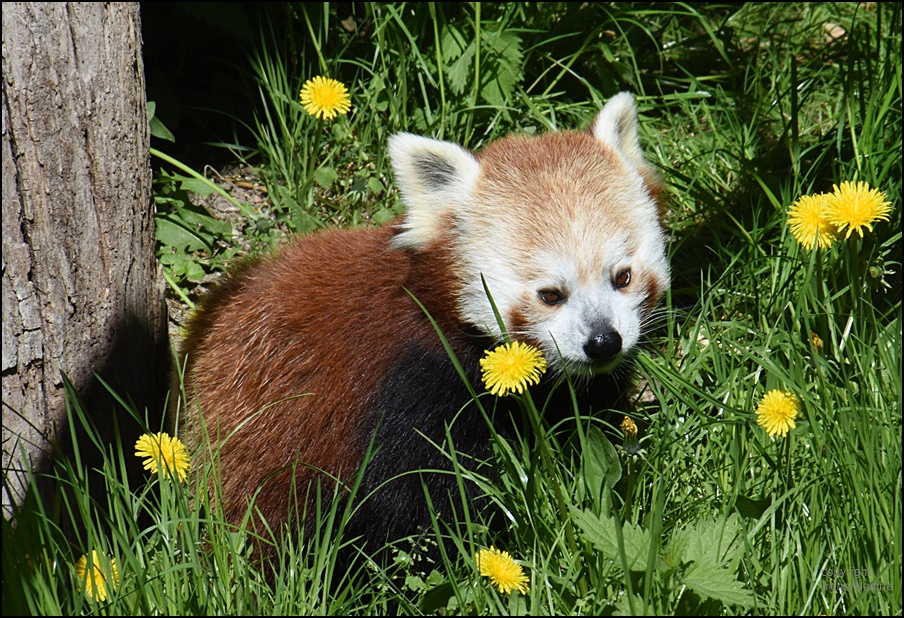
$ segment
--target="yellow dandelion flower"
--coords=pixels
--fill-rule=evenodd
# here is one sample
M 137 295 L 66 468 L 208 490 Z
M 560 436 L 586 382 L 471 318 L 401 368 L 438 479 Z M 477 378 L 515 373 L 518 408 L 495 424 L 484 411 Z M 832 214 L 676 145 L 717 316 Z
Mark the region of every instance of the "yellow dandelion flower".
M 528 578 L 524 573 L 522 568 L 507 552 L 498 550 L 491 546 L 491 548 L 478 551 L 475 557 L 476 564 L 480 574 L 490 579 L 491 583 L 502 593 L 508 594 L 517 589 L 521 594 L 525 594 L 529 589 Z
M 636 438 L 638 431 L 636 423 L 629 417 L 625 416 L 620 426 L 626 438 Z
M 334 79 L 319 76 L 306 81 L 300 93 L 301 102 L 305 110 L 311 115 L 323 119 L 332 120 L 338 114 L 346 114 L 350 108 L 350 97 L 344 84 Z
M 114 559 L 109 559 L 109 571 L 104 570 L 101 556 L 95 551 L 91 551 L 92 564 L 89 570 L 87 556 L 83 555 L 76 563 L 76 574 L 85 586 L 87 595 L 99 602 L 105 602 L 108 596 L 107 581 L 107 573 L 109 572 L 111 579 L 111 590 L 119 584 L 119 573 Z
M 770 390 L 762 399 L 757 408 L 757 423 L 765 429 L 770 437 L 778 435 L 785 437 L 790 429 L 793 429 L 796 425 L 794 420 L 799 413 L 800 405 L 796 397 L 791 392 L 776 390 Z
M 788 223 L 791 233 L 805 249 L 812 249 L 816 244 L 821 248 L 828 248 L 834 243 L 838 235 L 836 227 L 830 222 L 827 216 L 827 197 L 824 193 L 815 195 L 806 195 L 797 200 L 788 212 Z
M 190 464 L 190 459 L 182 442 L 179 438 L 174 438 L 163 432 L 155 434 L 143 434 L 136 443 L 135 450 L 136 457 L 144 458 L 144 469 L 156 473 L 161 462 L 166 470 L 170 475 L 176 474 L 180 481 L 185 481 Z
M 623 451 L 627 454 L 632 456 L 637 454 L 641 451 L 640 442 L 638 438 L 638 428 L 635 422 L 628 416 L 625 415 L 620 427 L 623 432 L 624 438 Z
M 823 341 L 816 332 L 811 332 L 811 341 L 813 346 L 818 353 L 822 352 L 824 345 Z
M 866 227 L 870 231 L 874 230 L 872 224 L 880 220 L 888 221 L 891 210 L 891 202 L 885 201 L 885 194 L 877 189 L 870 189 L 868 184 L 864 182 L 842 182 L 840 186 L 833 184 L 834 192 L 826 197 L 827 218 L 842 232 L 847 228 L 845 238 L 849 238 L 854 230 L 863 236 L 862 228 Z
M 487 351 L 485 357 L 480 360 L 483 376 L 483 380 L 488 390 L 494 395 L 506 395 L 512 392 L 522 393 L 528 384 L 537 384 L 546 369 L 546 362 L 539 350 L 529 345 L 516 341 L 501 345 L 491 351 Z

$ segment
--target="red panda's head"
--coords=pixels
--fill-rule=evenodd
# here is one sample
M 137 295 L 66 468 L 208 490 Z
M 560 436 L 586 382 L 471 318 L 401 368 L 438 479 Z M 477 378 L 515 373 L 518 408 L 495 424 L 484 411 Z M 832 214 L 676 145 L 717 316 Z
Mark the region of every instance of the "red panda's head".
M 399 249 L 427 252 L 438 243 L 452 253 L 459 289 L 455 289 L 460 319 L 498 337 L 500 332 L 482 283 L 483 277 L 511 336 L 538 345 L 552 366 L 583 374 L 611 370 L 637 345 L 645 320 L 669 284 L 665 245 L 656 196 L 655 173 L 643 158 L 638 136 L 636 107 L 630 94 L 620 93 L 604 106 L 587 132 L 550 133 L 537 137 L 513 136 L 497 141 L 476 155 L 454 144 L 401 133 L 390 139 L 390 157 L 408 211 L 394 244 Z

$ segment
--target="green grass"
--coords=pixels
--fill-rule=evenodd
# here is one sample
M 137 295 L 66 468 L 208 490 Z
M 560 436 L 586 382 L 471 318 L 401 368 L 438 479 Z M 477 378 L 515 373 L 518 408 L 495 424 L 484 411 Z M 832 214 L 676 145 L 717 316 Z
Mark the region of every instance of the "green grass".
M 289 34 L 262 28 L 264 42 L 247 63 L 260 103 L 256 118 L 244 120 L 258 138 L 247 158 L 267 185 L 273 216 L 289 230 L 386 221 L 400 210 L 385 158 L 386 137 L 399 129 L 457 141 L 475 149 L 502 134 L 584 126 L 606 98 L 625 88 L 637 93 L 646 154 L 661 168 L 668 187 L 673 288 L 637 362 L 645 390 L 628 412 L 644 429 L 639 453 L 626 454 L 620 433 L 598 419 L 581 419 L 573 436 L 547 428 L 495 445 L 498 480 L 458 467 L 460 484 L 477 483 L 509 518 L 509 535 L 494 538 L 489 521 L 462 499 L 456 522 L 434 521 L 432 533 L 449 539 L 441 563 L 425 565 L 417 545 L 400 541 L 390 570 L 362 564 L 357 575 L 333 570 L 347 508 L 326 508 L 318 541 L 305 547 L 279 546 L 287 565 L 270 583 L 250 557 L 251 538 L 227 525 L 204 493 L 153 475 L 131 480 L 124 472 L 133 445 L 91 445 L 103 452 L 104 502 L 88 498 L 88 485 L 97 482 L 78 460 L 57 463 L 57 495 L 47 504 L 28 503 L 3 530 L 3 613 L 67 614 L 380 613 L 396 606 L 401 613 L 592 615 L 622 611 L 676 614 L 902 614 L 901 11 L 895 4 L 809 3 L 688 4 L 576 3 L 423 4 L 365 3 L 358 36 L 343 29 L 330 5 L 294 4 L 280 19 Z M 883 191 L 893 206 L 891 220 L 822 251 L 806 251 L 788 233 L 786 208 L 802 195 L 826 191 L 845 180 L 862 180 Z M 326 73 L 349 85 L 354 112 L 322 127 L 296 101 L 303 80 Z M 528 594 L 499 595 L 474 569 L 473 553 L 492 544 L 521 562 L 531 581 Z M 73 563 L 92 548 L 115 558 L 121 580 L 106 603 L 95 603 L 78 588 Z M 757 402 L 771 389 L 791 391 L 802 403 L 802 416 L 787 438 L 771 438 L 755 423 Z M 216 263 L 229 238 L 198 244 L 199 265 Z M 82 521 L 73 540 L 63 537 L 61 520 Z M 180 282 L 205 273 L 182 263 Z M 72 424 L 87 424 L 85 413 L 72 403 Z

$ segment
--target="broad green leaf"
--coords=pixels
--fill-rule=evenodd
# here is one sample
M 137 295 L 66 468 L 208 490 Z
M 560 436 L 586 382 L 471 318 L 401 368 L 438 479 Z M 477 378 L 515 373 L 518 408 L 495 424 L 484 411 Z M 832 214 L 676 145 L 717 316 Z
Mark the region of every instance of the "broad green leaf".
M 697 522 L 689 532 L 687 548 L 685 552 L 684 561 L 707 562 L 715 566 L 731 566 L 739 559 L 743 549 L 740 538 L 741 529 L 738 514 L 732 514 L 729 518 L 717 517 L 713 519 L 704 519 Z
M 174 277 L 179 280 L 187 278 L 191 280 L 198 281 L 202 280 L 206 274 L 203 267 L 194 256 L 183 253 L 167 253 L 159 257 L 160 264 L 163 264 Z
M 420 576 L 408 574 L 405 579 L 405 584 L 408 589 L 417 592 L 421 591 L 426 589 L 426 584 Z
M 452 583 L 443 583 L 437 585 L 426 592 L 421 599 L 419 605 L 424 614 L 429 615 L 435 614 L 440 612 L 440 610 L 451 609 L 452 603 L 456 602 L 454 589 Z
M 588 511 L 572 508 L 573 520 L 580 530 L 584 539 L 588 541 L 605 556 L 611 558 L 618 566 L 622 563 L 619 555 L 616 528 L 619 525 L 614 517 L 597 517 Z M 625 524 L 622 529 L 626 563 L 629 571 L 646 571 L 649 549 L 651 538 L 649 532 L 634 524 Z
M 622 472 L 617 452 L 614 447 L 597 426 L 591 426 L 586 435 L 582 448 L 583 472 L 585 483 L 595 503 L 599 504 L 603 489 L 607 487 L 612 488 L 620 480 Z
M 147 101 L 147 110 L 150 132 L 152 136 L 170 141 L 175 142 L 174 136 L 156 116 L 156 105 L 155 101 Z
M 612 558 L 616 556 L 618 547 L 615 529 L 615 519 L 611 517 L 597 517 L 589 511 L 572 507 L 572 514 L 574 522 L 578 527 L 584 539 L 591 543 L 595 548 L 606 556 Z
M 753 605 L 755 600 L 751 592 L 745 589 L 743 584 L 737 579 L 733 572 L 726 568 L 721 568 L 707 562 L 695 562 L 687 568 L 682 579 L 687 586 L 702 597 L 715 599 L 730 605 L 738 605 L 748 607 Z
M 522 68 L 521 38 L 515 33 L 508 31 L 495 32 L 490 30 L 484 30 L 482 39 L 484 47 L 487 48 L 487 56 L 492 58 L 492 62 L 487 66 L 481 67 L 481 95 L 491 105 L 502 107 L 509 101 L 516 86 L 521 80 L 523 75 Z
M 200 206 L 189 204 L 177 209 L 179 210 L 171 215 L 174 219 L 181 220 L 186 226 L 197 231 L 200 234 L 208 234 L 214 237 L 221 238 L 226 238 L 231 236 L 232 232 L 232 225 L 230 222 L 217 219 L 210 214 L 207 210 Z
M 205 271 L 202 266 L 202 265 L 195 261 L 187 261 L 184 265 L 184 273 L 186 278 L 193 281 L 202 281 L 206 275 Z
M 758 520 L 766 511 L 772 503 L 771 498 L 765 498 L 761 500 L 756 500 L 739 494 L 734 505 L 743 518 L 749 519 Z
M 634 605 L 634 611 L 632 611 L 629 595 L 627 593 L 619 596 L 614 605 L 615 610 L 612 615 L 619 616 L 647 615 L 653 613 L 647 608 L 643 599 L 638 595 L 633 595 Z
M 385 208 L 381 208 L 374 213 L 373 217 L 374 221 L 380 225 L 382 225 L 390 222 L 396 218 L 396 214 L 392 211 Z
M 324 188 L 329 188 L 338 178 L 338 173 L 331 167 L 320 167 L 313 174 L 314 180 Z
M 448 66 L 446 70 L 452 90 L 455 95 L 461 95 L 467 91 L 472 83 L 473 67 L 473 62 L 476 48 L 472 45 L 464 51 L 463 55 L 450 65 Z
M 443 28 L 441 36 L 441 53 L 443 62 L 448 63 L 456 59 L 460 58 L 466 49 L 471 46 L 465 39 L 461 31 L 451 25 L 447 24 Z
M 368 188 L 372 193 L 377 194 L 381 193 L 384 189 L 382 182 L 376 176 L 372 176 L 368 178 L 367 185 Z
M 171 142 L 175 142 L 175 138 L 172 132 L 157 118 L 155 117 L 150 119 L 150 132 L 153 137 L 166 140 Z
M 209 180 L 204 180 L 186 176 L 177 175 L 176 177 L 180 182 L 183 189 L 190 192 L 205 196 L 215 192 L 216 188 L 213 186 L 213 182 Z
M 163 244 L 179 249 L 183 249 L 189 251 L 210 250 L 210 243 L 204 236 L 188 228 L 184 223 L 171 217 L 171 215 L 157 215 L 155 218 L 156 225 L 155 234 L 156 239 Z
M 650 532 L 642 528 L 638 525 L 632 524 L 625 524 L 623 531 L 623 539 L 628 568 L 629 570 L 643 572 L 647 570 L 651 538 Z
M 423 108 L 419 108 L 414 111 L 411 117 L 412 122 L 418 131 L 422 132 L 426 132 L 428 129 L 428 119 L 426 113 Z

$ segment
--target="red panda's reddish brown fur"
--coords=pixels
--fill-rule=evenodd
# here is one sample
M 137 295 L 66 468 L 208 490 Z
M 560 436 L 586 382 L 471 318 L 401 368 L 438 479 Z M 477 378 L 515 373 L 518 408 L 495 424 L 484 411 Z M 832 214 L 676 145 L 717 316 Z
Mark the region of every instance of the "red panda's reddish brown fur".
M 196 319 L 185 342 L 187 375 L 200 387 L 194 402 L 204 414 L 209 431 L 217 430 L 222 439 L 229 435 L 219 454 L 228 517 L 239 521 L 262 480 L 279 467 L 291 465 L 301 453 L 301 464 L 310 463 L 343 479 L 357 470 L 375 425 L 369 409 L 384 373 L 415 343 L 439 354 L 444 350 L 425 314 L 404 290 L 409 289 L 433 311 L 454 341 L 458 326 L 450 318 L 455 315 L 449 267 L 440 250 L 434 258 L 413 262 L 409 254 L 389 249 L 392 227 L 315 234 L 285 248 L 278 257 L 233 275 Z M 284 520 L 290 482 L 288 471 L 268 483 L 256 503 L 264 516 L 275 522 Z M 297 471 L 300 488 L 316 474 L 303 465 Z
M 422 481 L 441 515 L 458 489 L 451 474 L 410 472 L 450 468 L 441 448 L 448 436 L 470 466 L 489 455 L 490 429 L 478 413 L 429 319 L 411 296 L 416 297 L 437 322 L 472 384 L 480 390 L 479 359 L 501 336 L 482 286 L 485 279 L 511 336 L 537 345 L 548 359 L 551 377 L 538 387 L 545 390 L 564 370 L 582 375 L 582 412 L 612 407 L 626 387 L 627 371 L 611 371 L 634 347 L 647 317 L 669 282 L 652 171 L 640 156 L 633 100 L 625 94 L 612 98 L 589 131 L 502 140 L 477 157 L 453 144 L 402 134 L 390 142 L 393 164 L 408 212 L 401 223 L 377 229 L 324 232 L 296 239 L 274 255 L 232 273 L 204 302 L 192 321 L 183 348 L 190 415 L 200 413 L 218 457 L 225 511 L 232 522 L 240 523 L 254 495 L 257 510 L 275 532 L 288 522 L 295 530 L 306 524 L 290 519 L 293 490 L 303 504 L 310 481 L 348 480 L 356 473 L 371 443 L 378 449 L 366 470 L 360 496 L 368 495 L 350 529 L 372 550 L 430 524 Z M 507 436 L 516 406 L 502 398 L 493 429 Z M 572 413 L 568 389 L 560 389 L 563 400 L 549 406 L 555 415 Z

